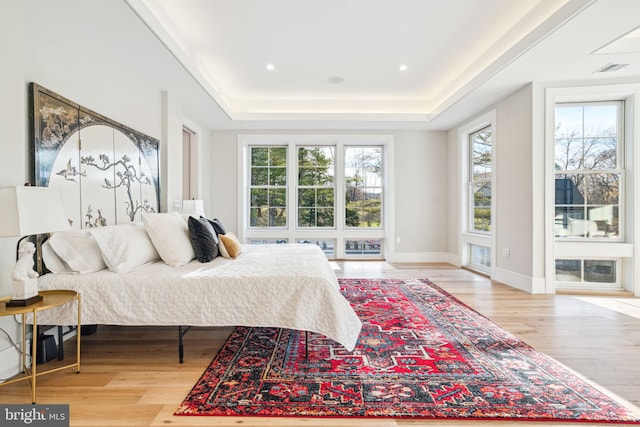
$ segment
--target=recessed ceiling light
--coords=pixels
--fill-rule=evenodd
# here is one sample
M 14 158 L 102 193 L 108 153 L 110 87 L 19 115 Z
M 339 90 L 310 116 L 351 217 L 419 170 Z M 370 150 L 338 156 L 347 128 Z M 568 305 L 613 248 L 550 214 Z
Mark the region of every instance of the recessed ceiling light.
M 343 83 L 345 79 L 339 76 L 331 76 L 326 79 L 326 81 L 332 84 L 339 84 Z
M 271 71 L 275 70 L 275 66 L 271 63 L 269 63 L 266 65 L 266 69 L 269 71 Z
M 400 70 L 398 71 L 406 71 L 408 68 L 406 64 L 401 64 L 398 69 Z

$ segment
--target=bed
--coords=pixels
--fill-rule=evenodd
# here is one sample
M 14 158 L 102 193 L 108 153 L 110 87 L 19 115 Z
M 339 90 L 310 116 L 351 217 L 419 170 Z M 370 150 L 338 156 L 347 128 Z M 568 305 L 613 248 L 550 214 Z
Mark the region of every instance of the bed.
M 145 264 L 125 273 L 114 272 L 109 267 L 83 274 L 45 274 L 38 279 L 40 290 L 63 289 L 77 290 L 82 296 L 82 324 L 176 326 L 180 327 L 180 358 L 182 359 L 182 327 L 205 326 L 232 326 L 277 327 L 318 333 L 336 341 L 352 352 L 360 333 L 361 323 L 348 301 L 340 293 L 338 281 L 325 255 L 318 246 L 307 244 L 244 245 L 236 258 L 218 256 L 209 262 L 203 263 L 195 259 L 182 265 L 172 266 L 161 260 Z M 61 307 L 39 315 L 39 323 L 50 325 L 70 325 L 77 321 L 72 310 Z M 83 253 L 88 253 L 74 244 L 74 248 Z

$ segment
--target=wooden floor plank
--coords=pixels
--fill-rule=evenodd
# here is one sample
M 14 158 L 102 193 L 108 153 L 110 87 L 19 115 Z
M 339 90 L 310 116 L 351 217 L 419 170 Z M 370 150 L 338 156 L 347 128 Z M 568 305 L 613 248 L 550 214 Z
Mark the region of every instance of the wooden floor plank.
M 72 426 L 239 426 L 361 426 L 384 427 L 409 426 L 495 425 L 495 422 L 478 422 L 406 420 L 195 417 L 173 416 L 174 412 L 209 364 L 233 328 L 194 328 L 185 338 L 185 364 L 177 363 L 177 328 L 161 327 L 129 327 L 99 326 L 97 334 L 82 336 L 82 372 L 78 374 L 72 369 L 40 377 L 38 381 L 38 403 L 70 403 Z M 558 295 L 532 295 L 492 281 L 480 275 L 445 264 L 395 264 L 369 261 L 365 262 L 332 262 L 338 277 L 367 278 L 427 278 L 537 349 L 549 355 L 586 378 L 597 383 L 630 402 L 640 405 L 640 298 Z M 27 381 L 0 387 L 0 403 L 30 403 L 30 386 Z M 532 425 L 525 423 L 499 422 L 501 426 Z M 58 362 L 48 362 L 45 368 L 55 367 Z M 73 354 L 68 354 L 65 363 L 73 359 Z M 66 348 L 73 348 L 74 342 L 70 340 Z M 553 424 L 535 423 L 536 427 Z

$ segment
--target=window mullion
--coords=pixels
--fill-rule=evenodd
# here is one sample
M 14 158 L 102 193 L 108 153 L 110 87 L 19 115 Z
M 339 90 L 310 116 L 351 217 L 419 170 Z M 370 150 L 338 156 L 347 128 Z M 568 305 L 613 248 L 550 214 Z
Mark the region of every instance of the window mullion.
M 299 185 L 298 180 L 298 160 L 297 153 L 298 145 L 292 142 L 288 143 L 287 175 L 289 184 L 288 189 L 287 198 L 289 210 L 289 217 L 287 223 L 287 237 L 289 242 L 294 243 L 295 241 L 295 233 L 298 228 L 297 226 L 298 210 L 298 201 L 297 203 Z
M 335 196 L 334 200 L 335 208 L 335 223 L 336 237 L 336 258 L 345 258 L 344 240 L 345 219 L 345 181 L 344 166 L 345 150 L 344 143 L 340 141 L 337 141 L 335 147 L 336 152 L 335 171 Z

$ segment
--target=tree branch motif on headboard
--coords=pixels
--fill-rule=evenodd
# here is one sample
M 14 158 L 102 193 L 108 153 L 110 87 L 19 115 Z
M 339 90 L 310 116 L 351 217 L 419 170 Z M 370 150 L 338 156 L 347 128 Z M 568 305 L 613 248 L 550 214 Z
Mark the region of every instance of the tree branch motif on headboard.
M 157 212 L 159 208 L 159 165 L 158 140 L 136 131 L 70 101 L 36 84 L 31 82 L 31 128 L 33 169 L 32 182 L 39 186 L 56 186 L 62 190 L 66 210 L 70 220 L 75 228 L 87 228 L 131 221 L 140 221 L 141 211 Z
M 109 189 L 114 189 L 122 187 L 126 188 L 126 193 L 129 200 L 124 202 L 126 206 L 126 211 L 131 221 L 135 221 L 135 216 L 139 211 L 152 212 L 156 211 L 150 204 L 147 199 L 140 201 L 134 199 L 132 192 L 132 185 L 138 183 L 142 185 L 152 185 L 150 178 L 145 175 L 144 171 L 137 171 L 135 167 L 131 164 L 131 160 L 125 153 L 119 161 L 111 162 L 109 156 L 105 154 L 100 154 L 98 158 L 102 161 L 102 165 L 97 164 L 93 156 L 81 157 L 81 164 L 92 166 L 102 171 L 106 171 L 112 168 L 115 170 L 116 180 L 113 184 L 110 179 L 105 178 L 102 188 Z

